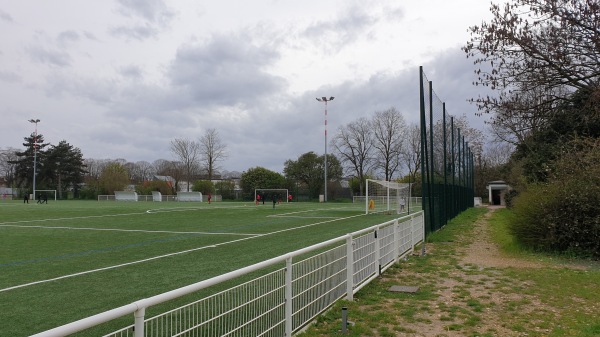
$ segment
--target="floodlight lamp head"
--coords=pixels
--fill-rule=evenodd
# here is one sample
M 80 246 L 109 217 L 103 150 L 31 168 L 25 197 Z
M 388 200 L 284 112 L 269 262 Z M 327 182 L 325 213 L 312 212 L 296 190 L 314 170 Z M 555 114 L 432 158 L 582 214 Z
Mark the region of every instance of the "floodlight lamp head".
M 320 102 L 322 101 L 322 99 L 318 98 L 315 99 Z
M 322 97 L 323 102 L 324 101 L 327 101 L 327 98 L 326 97 Z
M 333 96 L 329 98 L 329 101 L 333 100 L 335 98 Z
M 39 119 L 35 119 L 34 121 L 34 119 L 30 119 L 29 122 L 33 123 L 37 123 L 41 121 Z

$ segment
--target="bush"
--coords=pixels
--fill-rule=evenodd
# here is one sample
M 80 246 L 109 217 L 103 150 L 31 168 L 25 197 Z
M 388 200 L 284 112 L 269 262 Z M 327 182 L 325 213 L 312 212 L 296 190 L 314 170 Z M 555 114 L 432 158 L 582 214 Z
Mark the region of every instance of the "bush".
M 196 192 L 200 192 L 204 195 L 212 194 L 215 192 L 215 188 L 213 183 L 209 180 L 197 180 L 193 182 L 192 191 Z
M 79 190 L 78 198 L 80 199 L 95 200 L 97 199 L 100 192 L 96 187 L 90 185 L 86 185 Z
M 143 184 L 137 185 L 135 189 L 138 194 L 143 195 L 151 195 L 153 191 L 159 191 L 163 195 L 174 195 L 174 190 L 169 182 L 158 180 L 160 181 L 145 181 Z
M 512 208 L 514 204 L 514 199 L 518 194 L 519 193 L 515 190 L 511 190 L 507 192 L 504 197 L 506 206 L 509 208 Z
M 578 140 L 571 143 L 569 150 L 564 152 L 560 159 L 556 161 L 555 169 L 550 174 L 549 182 L 544 184 L 531 185 L 514 200 L 515 221 L 510 226 L 512 232 L 520 243 L 538 250 L 553 251 L 600 258 L 600 166 L 596 163 L 600 162 L 600 140 Z
M 215 188 L 216 192 L 217 193 L 221 195 L 223 200 L 227 199 L 232 200 L 236 199 L 235 198 L 235 183 L 232 181 L 220 181 L 215 184 Z

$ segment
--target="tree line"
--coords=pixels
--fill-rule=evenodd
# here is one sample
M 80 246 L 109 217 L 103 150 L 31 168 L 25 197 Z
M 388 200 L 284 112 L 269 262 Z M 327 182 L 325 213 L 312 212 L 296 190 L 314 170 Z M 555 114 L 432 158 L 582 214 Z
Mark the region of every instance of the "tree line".
M 223 171 L 221 164 L 228 157 L 227 146 L 216 129 L 210 129 L 198 139 L 176 138 L 170 142 L 170 153 L 174 160 L 158 159 L 151 163 L 146 161 L 130 162 L 125 159 L 84 159 L 79 149 L 62 140 L 57 147 L 43 142 L 43 135 L 38 134 L 37 142 L 38 168 L 37 173 L 38 189 L 56 189 L 60 198 L 68 197 L 94 199 L 101 194 L 113 194 L 115 190 L 122 190 L 129 185 L 134 185 L 139 194 L 148 194 L 155 189 L 165 194 L 173 194 L 180 190 L 222 194 L 224 198 L 251 197 L 256 188 L 286 188 L 309 199 L 318 199 L 324 188 L 324 156 L 311 151 L 300 155 L 297 159 L 287 159 L 282 173 L 270 171 L 262 167 L 250 168 L 243 173 Z M 329 143 L 334 152 L 328 155 L 328 200 L 365 194 L 364 183 L 367 178 L 417 183 L 412 195 L 419 195 L 420 187 L 420 135 L 419 126 L 407 124 L 402 114 L 394 107 L 372 113 L 370 118 L 364 117 L 339 127 Z M 0 151 L 0 170 L 7 184 L 30 194 L 33 171 L 34 134 L 25 138 L 25 150 L 7 149 Z M 465 116 L 457 120 L 474 142 L 485 142 L 482 132 L 469 127 Z M 345 194 L 340 183 L 342 179 L 349 179 L 350 191 Z M 240 178 L 241 196 L 235 194 L 235 183 L 233 178 Z M 217 186 L 211 182 L 216 178 L 221 179 Z M 172 180 L 161 180 L 167 177 Z
M 66 197 L 95 199 L 99 194 L 113 194 L 115 190 L 122 190 L 129 185 L 134 185 L 139 192 L 146 194 L 154 190 L 159 190 L 165 194 L 175 194 L 182 181 L 191 181 L 198 179 L 212 180 L 218 167 L 218 163 L 226 157 L 226 148 L 215 129 L 210 129 L 197 141 L 176 139 L 171 142 L 171 150 L 174 160 L 159 159 L 151 163 L 146 161 L 130 162 L 125 159 L 84 159 L 80 149 L 63 140 L 57 145 L 46 143 L 43 134 L 32 134 L 24 138 L 24 150 L 9 148 L 0 150 L 0 173 L 6 184 L 25 194 L 31 193 L 33 188 L 34 160 L 36 165 L 36 190 L 56 190 L 58 198 L 62 199 Z M 190 144 L 195 152 L 193 161 L 186 161 L 182 152 L 182 144 Z M 239 173 L 222 171 L 222 177 L 239 176 Z M 172 180 L 152 181 L 155 176 L 169 176 Z M 229 183 L 224 186 L 230 187 Z
M 513 207 L 516 215 L 509 227 L 520 243 L 533 249 L 600 258 L 600 172 L 598 162 L 600 158 L 600 30 L 600 4 L 596 1 L 562 0 L 516 0 L 509 3 L 491 5 L 492 20 L 470 28 L 471 38 L 463 48 L 468 57 L 477 65 L 475 85 L 492 89 L 496 94 L 471 99 L 479 107 L 479 113 L 492 115 L 491 129 L 498 142 L 511 145 L 513 149 L 508 163 L 499 167 L 499 172 L 514 189 L 506 199 L 508 206 Z

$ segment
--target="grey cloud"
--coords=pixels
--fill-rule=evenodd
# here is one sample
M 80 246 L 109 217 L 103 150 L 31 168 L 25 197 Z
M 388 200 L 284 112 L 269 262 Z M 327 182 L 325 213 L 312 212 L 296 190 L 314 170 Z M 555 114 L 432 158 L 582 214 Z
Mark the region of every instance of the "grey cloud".
M 164 1 L 160 0 L 118 0 L 119 4 L 121 5 L 120 12 L 127 16 L 134 16 L 142 18 L 146 21 L 154 24 L 163 25 L 167 25 L 175 15 L 174 11 L 168 8 Z
M 65 95 L 71 95 L 78 98 L 83 98 L 103 106 L 110 106 L 119 96 L 119 91 L 118 87 L 114 81 L 88 78 L 65 75 L 62 73 L 53 73 L 46 78 L 46 95 L 50 97 L 59 98 Z
M 143 70 L 139 67 L 135 65 L 130 65 L 128 66 L 124 66 L 119 69 L 119 73 L 124 77 L 132 79 L 138 80 L 143 78 Z
M 404 19 L 405 17 L 405 12 L 403 8 L 384 8 L 383 11 L 383 15 L 387 21 L 400 21 Z
M 160 33 L 160 28 L 168 27 L 170 23 L 175 16 L 175 12 L 168 8 L 164 1 L 160 0 L 118 0 L 120 7 L 118 11 L 123 15 L 130 18 L 137 19 L 133 23 L 112 28 L 109 32 L 114 36 L 129 39 L 144 40 L 156 36 Z
M 263 69 L 269 66 L 278 58 L 279 54 L 265 46 L 256 46 L 245 36 L 217 36 L 204 45 L 186 46 L 179 49 L 175 59 L 170 67 L 168 76 L 173 84 L 186 90 L 193 102 L 216 103 L 230 105 L 246 101 L 255 101 L 258 96 L 271 95 L 280 91 L 285 87 L 286 83 L 282 78 L 269 74 Z
M 7 13 L 1 10 L 0 11 L 0 20 L 2 20 L 8 22 L 13 22 L 13 18 Z
M 51 50 L 44 49 L 41 45 L 28 48 L 27 50 L 32 60 L 36 61 L 43 64 L 60 67 L 67 67 L 71 65 L 71 58 L 68 53 L 63 51 Z
M 75 31 L 71 30 L 67 30 L 60 33 L 57 38 L 59 44 L 62 45 L 66 45 L 70 43 L 79 41 L 80 39 L 80 35 Z
M 314 43 L 331 52 L 342 48 L 346 45 L 352 44 L 359 36 L 368 34 L 368 28 L 377 22 L 377 18 L 367 12 L 362 8 L 356 6 L 350 8 L 339 18 L 328 21 L 319 22 L 306 28 L 302 35 Z
M 158 34 L 158 30 L 150 25 L 144 24 L 146 25 L 123 26 L 118 27 L 111 29 L 110 33 L 114 36 L 118 37 L 122 37 L 128 39 L 133 39 L 141 41 L 155 36 Z
M 8 71 L 0 71 L 0 81 L 3 81 L 9 83 L 17 83 L 22 81 L 21 76 L 16 73 Z
M 83 34 L 87 39 L 95 41 L 99 41 L 98 40 L 94 34 L 88 31 L 84 31 Z

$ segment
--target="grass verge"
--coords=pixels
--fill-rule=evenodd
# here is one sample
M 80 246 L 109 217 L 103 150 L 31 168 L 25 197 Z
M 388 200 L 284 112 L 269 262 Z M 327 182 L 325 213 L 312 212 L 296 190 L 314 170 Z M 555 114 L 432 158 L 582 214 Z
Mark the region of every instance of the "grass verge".
M 300 337 L 333 336 L 341 335 L 341 307 L 347 307 L 350 321 L 354 323 L 343 336 L 535 336 L 543 337 L 574 336 L 583 337 L 600 336 L 600 319 L 597 314 L 600 310 L 600 269 L 597 264 L 588 261 L 570 260 L 526 251 L 513 240 L 507 229 L 508 222 L 513 215 L 509 210 L 501 209 L 488 214 L 486 209 L 474 208 L 460 214 L 441 230 L 428 237 L 426 256 L 415 256 L 387 270 L 383 276 L 358 292 L 352 302 L 340 301 L 303 333 Z M 467 254 L 473 254 L 473 250 L 467 248 L 480 243 L 483 238 L 475 228 L 485 228 L 487 237 L 499 248 L 499 255 L 490 261 L 485 261 L 485 257 L 479 256 L 481 263 L 464 262 Z M 420 287 L 417 293 L 395 293 L 388 290 L 393 285 L 408 285 Z M 504 262 L 495 265 L 494 261 Z M 482 254 L 487 254 L 484 247 Z

